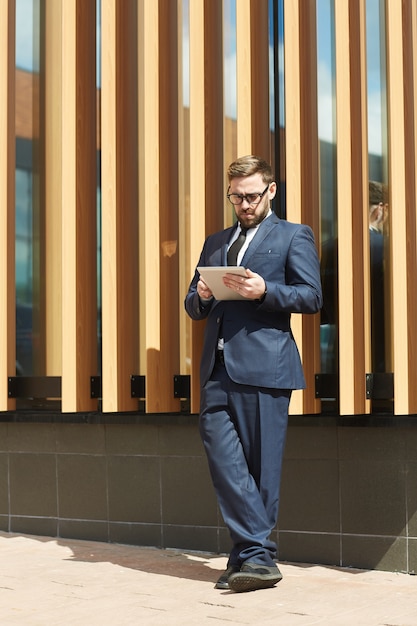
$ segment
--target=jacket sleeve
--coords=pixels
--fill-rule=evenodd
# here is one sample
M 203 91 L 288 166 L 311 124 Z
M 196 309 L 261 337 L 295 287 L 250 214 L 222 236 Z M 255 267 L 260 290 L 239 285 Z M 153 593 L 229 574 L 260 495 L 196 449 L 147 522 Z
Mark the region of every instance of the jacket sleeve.
M 280 311 L 288 313 L 296 313 L 313 314 L 318 312 L 322 306 L 322 292 L 320 276 L 320 265 L 312 229 L 306 225 L 299 225 L 292 234 L 288 248 L 285 266 L 285 275 L 284 280 L 276 280 L 268 275 L 265 279 L 267 291 L 265 298 L 260 306 L 264 311 Z
M 184 302 L 186 310 L 188 314 L 192 319 L 197 320 L 205 319 L 208 315 L 211 309 L 214 299 L 214 298 L 206 302 L 202 301 L 199 296 L 197 292 L 197 285 L 199 278 L 199 274 L 197 270 L 196 271 L 194 277 L 189 287 L 189 289 Z
M 191 282 L 184 302 L 185 308 L 188 314 L 192 319 L 197 320 L 205 319 L 208 315 L 211 309 L 214 299 L 213 298 L 207 302 L 201 300 L 197 292 L 197 286 L 200 276 L 198 270 L 196 269 L 193 278 Z M 197 267 L 206 264 L 205 259 L 206 254 L 205 253 L 207 242 L 207 240 L 203 247 Z

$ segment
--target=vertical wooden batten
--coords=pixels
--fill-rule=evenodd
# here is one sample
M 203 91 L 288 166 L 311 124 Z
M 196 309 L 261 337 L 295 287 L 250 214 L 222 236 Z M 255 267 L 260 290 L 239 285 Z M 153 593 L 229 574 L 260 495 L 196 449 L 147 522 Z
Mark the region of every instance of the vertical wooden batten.
M 62 364 L 62 412 L 91 411 L 98 406 L 90 395 L 90 376 L 97 374 L 96 210 L 96 66 L 95 59 L 96 5 L 95 0 L 76 0 L 62 3 L 62 168 L 65 173 L 62 182 Z
M 177 99 L 178 113 L 177 127 L 178 133 L 178 161 L 184 165 L 178 168 L 178 251 L 179 291 L 180 295 L 179 310 L 179 354 L 180 360 L 179 371 L 180 375 L 189 376 L 191 364 L 189 356 L 191 352 L 191 339 L 189 330 L 191 323 L 190 318 L 186 315 L 184 307 L 184 298 L 190 282 L 190 271 L 189 244 L 189 150 L 190 144 L 187 134 L 188 127 L 187 123 L 189 108 L 185 108 L 184 95 L 184 80 L 188 80 L 188 76 L 184 76 L 184 42 L 183 5 L 182 0 L 177 0 L 177 33 L 178 83 Z
M 223 35 L 222 4 L 220 0 L 203 0 L 190 5 L 190 223 L 190 238 L 187 244 L 190 252 L 189 276 L 192 277 L 206 236 L 223 228 L 223 214 L 225 177 L 223 157 Z M 190 322 L 189 326 L 192 342 L 191 366 L 192 376 L 191 395 L 192 411 L 199 412 L 199 372 L 204 322 Z
M 160 282 L 161 329 L 159 366 L 159 410 L 165 412 L 180 410 L 180 401 L 174 397 L 173 388 L 174 375 L 179 373 L 180 369 L 179 353 L 180 349 L 179 324 L 180 306 L 184 296 L 180 293 L 179 268 L 179 135 L 178 122 L 179 118 L 178 95 L 179 88 L 178 75 L 178 10 L 177 3 L 170 0 L 159 0 L 159 14 L 165 17 L 159 24 L 160 50 L 159 75 L 160 138 L 159 155 L 159 178 L 162 183 L 160 189 Z
M 2 348 L 0 355 L 0 411 L 11 410 L 15 408 L 15 400 L 8 397 L 8 377 L 16 374 L 16 348 L 15 299 L 15 142 L 15 0 L 0 0 L 0 7 L 2 17 L 0 21 L 0 92 L 1 96 L 0 109 L 0 303 L 0 344 Z
M 102 229 L 102 406 L 104 412 L 128 411 L 137 409 L 137 398 L 131 397 L 131 376 L 138 373 L 138 243 L 137 130 L 137 10 L 135 1 L 102 0 L 102 76 L 101 99 Z
M 413 182 L 412 185 L 414 196 L 411 200 L 411 204 L 409 209 L 413 231 L 411 235 L 413 242 L 413 251 L 412 260 L 414 264 L 414 268 L 417 272 L 417 172 L 417 6 L 415 2 L 411 2 L 409 6 L 411 13 L 410 25 L 411 25 L 411 44 L 410 49 L 412 68 L 411 67 L 413 89 L 411 97 L 409 101 L 409 119 L 413 121 L 414 130 L 413 135 L 413 160 L 409 172 Z M 409 292 L 412 305 L 411 308 L 411 323 L 409 343 L 414 348 L 410 354 L 411 358 L 411 365 L 409 377 L 409 383 L 412 389 L 412 402 L 414 407 L 416 390 L 415 382 L 417 375 L 417 317 L 416 313 L 417 307 L 417 291 L 414 287 L 412 281 L 417 279 L 409 277 Z M 417 412 L 413 409 L 413 413 Z
M 362 0 L 339 0 L 335 5 L 336 77 L 338 226 L 339 324 L 339 386 L 340 414 L 347 415 L 369 412 L 369 403 L 366 399 L 365 303 L 364 296 L 365 275 L 369 270 L 369 264 L 365 263 L 364 249 L 369 236 L 367 220 L 368 207 L 364 192 L 367 175 L 367 154 L 364 150 L 362 135 L 367 129 L 362 100 L 364 96 L 362 76 L 365 69 L 365 51 L 361 35 L 363 15 L 360 6 Z
M 313 228 L 317 243 L 319 239 L 319 166 L 317 104 L 317 65 L 316 40 L 315 2 L 299 0 L 295 2 L 291 0 L 284 5 L 285 24 L 286 128 L 286 165 L 287 177 L 286 181 L 287 219 L 299 223 L 306 223 Z M 293 393 L 291 404 L 291 413 L 315 413 L 320 411 L 320 402 L 315 399 L 314 376 L 319 370 L 320 358 L 319 316 L 298 316 L 292 316 L 292 325 L 302 359 L 308 389 Z
M 206 234 L 205 214 L 206 210 L 205 202 L 206 192 L 205 126 L 204 57 L 204 0 L 194 0 L 189 7 L 189 31 L 190 71 L 189 81 L 190 87 L 190 129 L 189 133 L 190 169 L 189 239 L 187 243 L 190 261 L 189 272 L 189 278 L 191 279 L 201 251 Z M 188 320 L 188 326 L 191 342 L 191 412 L 199 412 L 199 366 L 203 339 L 204 323 Z
M 45 337 L 46 344 L 45 355 L 45 371 L 47 376 L 60 376 L 62 371 L 62 218 L 62 152 L 60 144 L 55 138 L 62 136 L 62 51 L 61 47 L 62 35 L 62 3 L 54 0 L 45 0 L 45 58 L 44 87 L 45 153 L 44 179 L 45 217 Z
M 417 312 L 416 292 L 417 276 L 416 249 L 416 139 L 414 91 L 415 66 L 417 61 L 416 43 L 412 36 L 415 31 L 415 3 L 411 0 L 406 0 L 400 3 L 386 2 L 388 47 L 387 56 L 388 82 L 388 112 L 389 177 L 390 199 L 389 204 L 392 270 L 392 287 L 391 296 L 392 318 L 391 328 L 395 393 L 394 414 L 412 414 L 417 412 L 417 360 L 416 356 Z
M 159 2 L 143 2 L 138 5 L 138 70 L 139 92 L 139 130 L 138 134 L 139 156 L 139 251 L 140 373 L 146 374 L 146 412 L 159 412 L 161 408 L 160 372 L 163 356 L 161 352 L 161 304 L 160 281 L 161 270 L 160 263 L 161 230 L 160 203 L 160 164 L 159 155 L 160 133 L 159 78 L 160 41 L 159 32 Z
M 204 67 L 205 135 L 205 175 L 206 179 L 205 196 L 206 216 L 205 220 L 207 235 L 222 229 L 224 225 L 222 208 L 225 200 L 225 165 L 223 159 L 224 118 L 223 105 L 223 39 L 222 0 L 205 0 L 204 11 Z

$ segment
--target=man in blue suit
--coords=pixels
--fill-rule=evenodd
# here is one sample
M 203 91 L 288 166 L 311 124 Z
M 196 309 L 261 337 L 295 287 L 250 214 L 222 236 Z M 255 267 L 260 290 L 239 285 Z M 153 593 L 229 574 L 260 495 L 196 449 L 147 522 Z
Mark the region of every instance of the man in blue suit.
M 292 390 L 306 387 L 299 354 L 290 327 L 291 313 L 317 313 L 322 303 L 319 261 L 311 228 L 279 219 L 271 210 L 270 204 L 278 189 L 270 165 L 261 158 L 250 155 L 238 159 L 228 167 L 229 187 L 227 197 L 234 206 L 237 220 L 234 226 L 210 236 L 205 241 L 198 266 L 242 265 L 246 270 L 244 277 L 229 273 L 222 279 L 232 294 L 240 294 L 243 299 L 217 300 L 197 269 L 184 302 L 187 312 L 193 320 L 207 320 L 200 372 L 201 386 L 200 429 L 219 506 L 233 543 L 226 570 L 216 583 L 216 588 L 243 592 L 274 586 L 282 577 L 276 564 L 277 546 L 270 536 L 277 522 L 282 461 L 288 420 L 288 407 Z

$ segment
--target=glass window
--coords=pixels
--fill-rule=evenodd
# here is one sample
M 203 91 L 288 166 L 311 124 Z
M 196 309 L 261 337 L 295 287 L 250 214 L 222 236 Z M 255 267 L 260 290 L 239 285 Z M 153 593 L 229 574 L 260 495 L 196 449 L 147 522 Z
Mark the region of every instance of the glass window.
M 43 109 L 44 105 L 45 71 L 44 45 L 45 31 L 45 4 L 37 0 L 16 0 L 16 155 L 15 188 L 16 198 L 15 213 L 16 337 L 16 375 L 33 376 L 60 375 L 60 345 L 56 344 L 55 336 L 48 348 L 55 352 L 57 365 L 47 367 L 47 337 L 46 319 L 53 314 L 46 303 L 46 275 L 47 265 L 46 240 L 45 181 L 47 173 L 45 169 L 45 123 Z M 100 359 L 101 242 L 100 235 L 100 154 L 98 146 L 97 159 L 97 257 L 98 261 L 97 296 L 99 303 L 97 329 L 99 344 L 99 363 Z M 97 88 L 100 88 L 100 15 L 101 1 L 97 0 Z M 28 405 L 26 401 L 17 404 L 19 408 Z
M 337 265 L 337 211 L 336 150 L 335 81 L 334 9 L 333 0 L 317 0 L 317 37 L 318 103 L 318 129 L 319 135 L 320 171 L 321 241 L 321 265 L 323 292 L 323 307 L 321 313 L 321 373 L 336 374 L 338 367 L 338 314 L 337 310 L 338 294 Z
M 16 203 L 16 240 L 15 244 L 16 272 L 16 374 L 26 376 L 40 373 L 38 353 L 40 325 L 39 317 L 40 297 L 39 218 L 40 203 L 39 196 L 39 140 L 35 129 L 39 129 L 39 57 L 40 53 L 39 34 L 39 3 L 32 0 L 16 0 L 16 168 L 15 181 Z
M 390 267 L 389 222 L 388 151 L 387 130 L 386 51 L 385 4 L 382 0 L 367 0 L 366 5 L 367 81 L 368 123 L 369 206 L 370 270 L 371 343 L 371 371 L 377 375 L 392 371 L 390 331 L 390 275 L 388 269 Z M 372 400 L 372 412 L 392 411 L 392 400 Z

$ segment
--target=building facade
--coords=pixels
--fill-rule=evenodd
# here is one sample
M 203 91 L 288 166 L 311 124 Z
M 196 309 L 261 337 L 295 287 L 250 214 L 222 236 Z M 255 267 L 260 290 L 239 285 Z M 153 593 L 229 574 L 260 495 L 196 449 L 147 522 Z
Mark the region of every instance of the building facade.
M 303 362 L 308 387 L 292 395 L 278 534 L 280 559 L 412 572 L 417 569 L 417 138 L 417 6 L 410 0 L 0 0 L 3 18 L 0 27 L 0 238 L 0 468 L 0 529 L 4 531 L 227 552 L 228 536 L 216 505 L 197 428 L 199 400 L 199 357 L 204 327 L 185 316 L 183 301 L 206 235 L 233 224 L 233 212 L 226 201 L 226 167 L 235 157 L 255 152 L 273 163 L 279 191 L 273 210 L 282 218 L 311 225 L 320 253 L 325 304 L 320 316 L 293 316 L 292 324 Z

